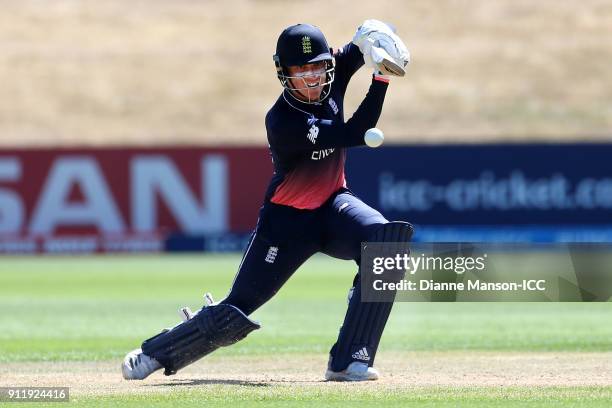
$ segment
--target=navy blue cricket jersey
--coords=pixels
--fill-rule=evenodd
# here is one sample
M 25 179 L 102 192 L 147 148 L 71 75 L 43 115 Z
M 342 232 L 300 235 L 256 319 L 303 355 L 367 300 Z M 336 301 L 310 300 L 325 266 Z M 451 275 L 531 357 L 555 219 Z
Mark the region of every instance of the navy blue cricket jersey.
M 265 120 L 268 140 L 274 165 L 274 174 L 268 188 L 265 201 L 302 209 L 317 209 L 333 194 L 346 185 L 344 170 L 345 162 L 345 148 L 364 145 L 364 133 L 370 128 L 375 127 L 381 113 L 388 82 L 380 77 L 373 77 L 368 93 L 354 114 L 348 121 L 344 122 L 343 102 L 348 83 L 353 74 L 364 64 L 363 57 L 358 47 L 350 43 L 335 53 L 335 76 L 329 96 L 320 103 L 314 104 L 299 102 L 284 90 L 272 108 L 268 112 Z

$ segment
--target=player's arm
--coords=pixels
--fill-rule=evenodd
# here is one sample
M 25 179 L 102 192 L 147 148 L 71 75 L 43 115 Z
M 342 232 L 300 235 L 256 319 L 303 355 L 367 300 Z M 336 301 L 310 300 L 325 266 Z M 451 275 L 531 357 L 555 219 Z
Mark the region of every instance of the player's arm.
M 335 86 L 340 86 L 344 91 L 350 79 L 357 70 L 364 65 L 364 59 L 362 54 L 358 47 L 351 42 L 347 44 L 343 47 L 337 50 L 334 54 L 335 61 L 336 79 L 339 83 Z
M 309 117 L 304 113 L 292 108 L 291 115 L 267 118 L 266 123 L 270 144 L 277 148 L 290 151 L 321 149 L 360 146 L 364 144 L 364 134 L 368 129 L 375 127 L 381 113 L 388 84 L 386 79 L 374 76 L 367 94 L 358 108 L 351 118 L 345 122 L 341 120 L 325 120 L 314 117 Z

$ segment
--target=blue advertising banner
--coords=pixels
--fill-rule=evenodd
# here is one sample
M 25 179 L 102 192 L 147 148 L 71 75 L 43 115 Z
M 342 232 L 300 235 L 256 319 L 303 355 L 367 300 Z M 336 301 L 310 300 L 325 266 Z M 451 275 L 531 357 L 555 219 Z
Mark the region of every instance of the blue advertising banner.
M 420 226 L 421 238 L 464 238 L 466 233 L 471 233 L 472 240 L 490 240 L 492 233 L 499 235 L 499 239 L 515 236 L 530 241 L 584 240 L 607 241 L 612 235 L 612 144 L 490 144 L 486 145 L 422 145 L 351 149 L 347 162 L 347 176 L 349 187 L 364 200 L 380 210 L 387 218 L 406 220 Z M 457 227 L 461 227 L 461 234 L 456 235 Z

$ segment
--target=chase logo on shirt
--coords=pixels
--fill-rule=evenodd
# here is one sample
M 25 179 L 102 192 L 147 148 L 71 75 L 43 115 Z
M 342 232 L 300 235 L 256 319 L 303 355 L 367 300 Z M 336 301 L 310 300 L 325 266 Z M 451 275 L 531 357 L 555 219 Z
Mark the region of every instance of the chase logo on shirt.
M 319 130 L 319 128 L 315 125 L 313 124 L 309 130 L 307 137 L 313 144 L 316 144 L 316 140 L 318 136 Z

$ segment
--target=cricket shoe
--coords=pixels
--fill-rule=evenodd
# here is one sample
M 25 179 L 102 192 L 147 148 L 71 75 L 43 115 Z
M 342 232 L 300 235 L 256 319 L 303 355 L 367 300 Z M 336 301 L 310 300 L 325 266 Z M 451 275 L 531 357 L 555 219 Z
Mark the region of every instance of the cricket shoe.
M 162 365 L 157 360 L 142 353 L 140 348 L 129 352 L 125 357 L 122 366 L 122 371 L 124 379 L 129 380 L 140 380 L 144 379 L 154 372 L 162 368 Z
M 345 370 L 338 372 L 332 371 L 331 366 L 331 356 L 330 358 L 328 368 L 325 374 L 325 379 L 328 381 L 369 381 L 378 380 L 379 374 L 375 368 L 371 367 L 366 363 L 355 361 L 349 364 Z

